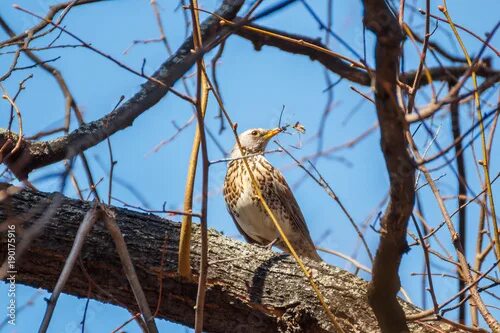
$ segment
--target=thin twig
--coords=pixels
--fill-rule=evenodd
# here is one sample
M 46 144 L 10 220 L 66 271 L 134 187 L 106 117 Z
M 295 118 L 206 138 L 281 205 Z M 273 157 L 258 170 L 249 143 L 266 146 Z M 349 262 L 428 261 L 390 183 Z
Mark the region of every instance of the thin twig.
M 192 149 L 197 153 L 201 145 L 202 159 L 202 203 L 200 224 L 201 228 L 201 254 L 195 314 L 195 333 L 202 333 L 203 329 L 203 325 L 205 301 L 208 264 L 208 234 L 207 217 L 208 205 L 207 201 L 208 189 L 208 181 L 209 163 L 205 130 L 204 119 L 207 107 L 209 87 L 204 60 L 201 56 L 197 61 L 197 95 L 196 112 L 198 124 L 194 139 L 196 146 Z M 193 43 L 196 51 L 202 50 L 203 44 L 200 26 L 199 13 L 195 10 L 191 10 L 193 29 Z M 181 262 L 181 258 L 179 249 L 179 270 L 181 263 L 189 268 L 189 256 L 186 261 Z M 191 8 L 197 8 L 198 4 L 197 0 L 190 0 Z M 196 172 L 196 161 L 192 166 L 194 167 L 192 181 Z M 189 205 L 192 205 L 192 188 L 191 186 L 190 200 Z M 188 241 L 180 244 L 189 247 L 189 238 Z M 190 222 L 187 228 L 191 228 Z
M 183 94 L 171 87 L 167 87 L 163 82 L 153 77 L 147 75 L 141 72 L 136 70 L 125 64 L 108 54 L 96 48 L 89 43 L 86 42 L 65 28 L 60 26 L 59 24 L 47 19 L 40 16 L 16 4 L 12 6 L 15 7 L 14 8 L 31 15 L 42 20 L 44 20 L 49 24 L 60 30 L 71 37 L 75 39 L 82 44 L 82 46 L 100 55 L 114 63 L 120 67 L 138 76 L 148 80 L 166 88 L 175 95 L 184 100 L 192 104 L 196 103 L 191 97 Z
M 478 85 L 476 73 L 473 67 L 473 63 L 465 46 L 456 28 L 456 26 L 452 20 L 447 8 L 446 0 L 443 0 L 444 6 L 440 6 L 439 8 L 443 13 L 452 29 L 456 38 L 460 45 L 468 64 L 472 70 L 472 80 L 474 88 L 474 97 L 476 110 L 481 134 L 481 143 L 483 159 L 480 163 L 482 165 L 485 179 L 486 192 L 489 199 L 490 207 L 492 215 L 492 221 L 495 239 L 498 240 L 500 239 L 496 215 L 494 199 L 490 181 L 488 152 L 487 148 L 485 130 L 483 121 L 483 117 L 478 89 Z M 496 258 L 500 260 L 500 241 L 496 241 Z M 487 41 L 484 41 L 485 45 L 487 45 Z M 497 56 L 500 55 L 497 51 Z M 500 330 L 500 324 L 498 329 Z
M 422 249 L 423 249 L 426 268 L 427 276 L 428 277 L 429 289 L 430 292 L 434 310 L 437 315 L 438 309 L 438 303 L 436 297 L 435 291 L 432 278 L 431 265 L 430 261 L 429 256 L 428 246 L 423 239 L 423 236 L 419 226 L 413 214 L 411 216 L 419 238 Z
M 297 45 L 304 46 L 314 50 L 325 54 L 345 61 L 351 64 L 351 66 L 356 67 L 362 69 L 366 69 L 365 65 L 357 61 L 351 59 L 338 53 L 332 51 L 328 49 L 306 41 L 302 40 L 298 40 L 294 38 L 252 26 L 241 24 L 241 22 L 236 23 L 219 16 L 215 13 L 199 8 L 195 9 L 209 14 L 214 15 L 221 20 L 220 23 L 224 25 L 228 25 L 234 27 L 238 27 L 244 30 L 246 30 L 260 34 L 264 36 L 268 36 L 279 39 L 296 44 Z
M 138 312 L 126 321 L 116 328 L 110 333 L 113 333 L 122 332 L 121 330 L 127 325 L 131 322 L 135 320 L 140 317 L 141 313 L 139 312 Z
M 455 23 L 454 26 L 462 30 L 475 38 L 492 50 L 498 56 L 500 56 L 500 52 L 494 47 L 486 40 L 481 37 L 480 36 L 469 29 L 461 25 Z M 437 20 L 451 25 L 450 21 L 448 20 L 432 14 L 429 16 Z M 427 13 L 422 9 L 417 10 L 423 15 L 427 15 Z
M 158 333 L 158 330 L 148 303 L 140 282 L 137 276 L 124 239 L 119 227 L 116 222 L 115 215 L 111 210 L 103 206 L 101 206 L 103 218 L 107 229 L 109 232 L 115 244 L 116 250 L 120 258 L 124 272 L 128 280 L 135 297 L 138 306 L 148 329 L 149 333 Z
M 411 113 L 413 109 L 417 90 L 420 84 L 421 75 L 425 65 L 425 61 L 429 44 L 430 32 L 430 18 L 429 14 L 430 8 L 430 0 L 426 0 L 426 4 L 427 14 L 425 18 L 425 32 L 423 44 L 422 51 L 420 55 L 420 60 L 419 65 L 416 72 L 413 83 L 408 100 L 407 108 L 407 112 Z
M 276 141 L 274 141 L 280 148 L 282 150 L 296 162 L 298 166 L 308 174 L 319 186 L 323 188 L 328 195 L 338 204 L 342 211 L 346 216 L 358 235 L 364 246 L 369 258 L 372 263 L 373 261 L 373 256 L 365 239 L 359 228 L 350 214 L 342 203 L 339 198 L 333 190 L 331 186 L 327 183 L 316 168 L 311 164 L 313 168 L 319 176 L 319 179 L 315 176 L 297 159 L 286 149 L 280 144 Z
M 23 126 L 21 113 L 17 105 L 14 101 L 8 94 L 4 87 L 0 83 L 0 87 L 3 91 L 2 98 L 8 101 L 13 109 L 15 110 L 18 120 L 18 138 L 14 147 L 8 154 L 9 155 L 13 155 L 20 149 L 22 141 L 23 135 Z M 3 160 L 9 156 L 1 156 L 0 158 Z
M 86 238 L 92 227 L 97 220 L 99 216 L 96 204 L 86 213 L 86 214 L 76 234 L 74 243 L 68 256 L 66 259 L 65 264 L 50 298 L 48 301 L 47 307 L 39 331 L 41 333 L 45 333 L 47 330 L 58 299 L 69 277 L 82 248 Z
M 343 259 L 344 259 L 354 265 L 356 268 L 366 272 L 370 274 L 372 274 L 371 270 L 353 258 L 350 257 L 340 252 L 335 250 L 322 247 L 316 247 L 317 250 L 334 255 Z
M 455 229 L 450 216 L 445 206 L 444 202 L 439 193 L 439 191 L 432 177 L 425 166 L 421 164 L 420 168 L 424 174 L 435 197 L 450 233 L 452 242 L 456 250 L 460 269 L 467 286 L 471 293 L 474 302 L 483 317 L 493 331 L 500 332 L 500 324 L 494 319 L 482 300 L 475 284 L 473 284 L 473 278 L 462 247 L 459 236 Z M 406 135 L 418 163 L 422 161 L 422 157 L 418 151 L 411 135 Z

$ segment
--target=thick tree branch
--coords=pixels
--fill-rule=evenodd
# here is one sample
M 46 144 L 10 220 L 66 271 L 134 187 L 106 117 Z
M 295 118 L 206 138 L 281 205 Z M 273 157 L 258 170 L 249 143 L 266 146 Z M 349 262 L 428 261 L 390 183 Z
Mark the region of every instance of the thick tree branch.
M 398 272 L 402 255 L 407 251 L 408 247 L 406 239 L 407 224 L 414 205 L 415 195 L 414 187 L 415 179 L 415 164 L 409 154 L 407 148 L 406 134 L 407 126 L 403 113 L 398 106 L 396 95 L 400 52 L 403 35 L 397 20 L 393 15 L 384 0 L 364 0 L 365 11 L 364 16 L 364 21 L 367 28 L 374 32 L 377 38 L 375 54 L 376 59 L 375 80 L 375 101 L 381 133 L 381 144 L 390 180 L 390 200 L 381 221 L 381 233 L 380 242 L 373 266 L 372 280 L 368 290 L 369 301 L 380 325 L 382 332 L 409 332 L 404 312 L 397 299 L 397 294 L 401 286 Z
M 215 231 L 209 231 L 209 270 L 206 300 L 204 328 L 207 332 L 334 332 L 317 299 L 293 259 L 286 255 L 280 255 L 253 245 L 245 244 L 223 236 Z M 181 280 L 177 273 L 177 258 L 180 224 L 152 215 L 111 207 L 116 215 L 116 221 L 123 235 L 137 274 L 149 304 L 157 304 L 162 282 L 162 294 L 157 316 L 193 327 L 197 284 L 196 276 L 191 280 Z M 113 241 L 103 222 L 95 224 L 80 252 L 81 265 L 74 268 L 64 287 L 64 292 L 81 297 L 87 297 L 90 285 L 92 298 L 138 311 L 135 299 L 113 245 Z M 62 269 L 84 215 L 91 207 L 91 203 L 64 198 L 56 213 L 52 215 L 39 237 L 33 241 L 24 256 L 17 261 L 17 282 L 52 290 Z M 330 304 L 345 332 L 373 332 L 378 330 L 378 325 L 367 301 L 366 293 L 367 283 L 350 273 L 323 263 L 307 262 Z M 32 227 L 44 210 L 35 207 L 43 207 L 50 203 L 50 194 L 25 190 L 2 201 L 0 205 L 0 226 L 7 222 L 17 224 L 16 230 Z M 192 254 L 193 272 L 198 272 L 201 252 L 201 240 L 199 226 L 193 225 Z M 440 321 L 422 323 L 414 322 L 409 325 L 413 332 L 428 332 L 430 326 L 449 332 L 461 332 Z M 400 300 L 403 309 L 409 314 L 416 314 L 420 310 Z M 7 233 L 0 233 L 0 247 L 6 248 Z M 6 251 L 0 251 L 0 259 L 2 263 L 6 258 Z M 17 237 L 21 239 L 22 233 L 18 232 Z
M 285 52 L 307 56 L 311 59 L 319 62 L 328 69 L 334 73 L 352 82 L 367 86 L 371 84 L 370 77 L 366 71 L 351 66 L 346 62 L 323 52 L 316 50 L 299 43 L 294 43 L 289 40 L 280 39 L 269 35 L 264 35 L 254 31 L 245 29 L 241 29 L 233 33 L 252 42 L 258 51 L 264 46 L 268 46 L 275 47 Z M 434 81 L 442 81 L 455 80 L 467 72 L 469 66 L 451 66 L 449 67 L 432 67 L 428 69 Z M 250 24 L 249 26 L 268 31 L 301 41 L 305 41 L 327 49 L 327 47 L 318 39 L 311 38 L 303 35 L 295 34 L 254 24 Z M 498 76 L 500 72 L 496 70 L 491 69 L 489 63 L 482 63 L 478 68 L 477 75 L 484 77 Z M 400 75 L 399 80 L 404 83 L 408 84 L 412 84 L 416 73 L 414 70 Z M 421 80 L 419 86 L 428 84 L 428 80 Z
M 151 81 L 145 82 L 137 93 L 114 111 L 99 119 L 84 125 L 67 135 L 54 140 L 48 141 L 33 142 L 23 141 L 22 147 L 17 154 L 8 155 L 12 148 L 9 142 L 9 134 L 4 130 L 0 130 L 0 147 L 2 147 L 0 160 L 6 163 L 16 176 L 20 179 L 26 179 L 32 170 L 66 159 L 70 158 L 83 151 L 98 144 L 116 132 L 132 125 L 133 121 L 144 112 L 157 103 L 160 99 L 166 95 L 170 87 L 190 69 L 202 53 L 192 53 L 193 45 L 192 37 L 188 37 L 178 50 L 153 74 L 153 78 L 162 82 L 164 86 Z M 217 17 L 211 15 L 201 26 L 202 37 L 205 45 L 215 46 L 212 42 L 222 30 Z M 243 0 L 225 0 L 216 12 L 220 16 L 231 19 L 235 16 L 243 3 Z M 205 48 L 204 53 L 210 50 Z
M 283 51 L 290 53 L 308 56 L 311 60 L 315 60 L 319 62 L 328 69 L 342 77 L 346 78 L 352 82 L 367 86 L 370 86 L 370 78 L 366 72 L 357 68 L 351 66 L 345 61 L 327 54 L 318 50 L 313 49 L 305 45 L 274 37 L 270 35 L 264 35 L 254 31 L 245 29 L 239 29 L 233 33 L 252 42 L 256 50 L 260 50 L 264 45 L 278 48 Z M 328 49 L 319 39 L 315 39 L 301 35 L 286 32 L 254 24 L 248 26 L 272 32 L 276 34 L 285 36 L 296 40 L 303 41 Z

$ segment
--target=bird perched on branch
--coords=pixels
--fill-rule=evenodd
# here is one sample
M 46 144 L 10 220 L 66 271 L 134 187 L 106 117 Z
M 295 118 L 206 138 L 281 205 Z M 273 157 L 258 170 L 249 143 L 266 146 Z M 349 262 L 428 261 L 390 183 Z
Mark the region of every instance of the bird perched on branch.
M 236 142 L 232 150 L 224 183 L 224 197 L 229 211 L 238 229 L 248 242 L 271 246 L 275 245 L 282 250 L 289 252 L 274 223 L 262 204 L 243 159 L 242 156 L 247 156 L 245 158 L 265 201 L 294 249 L 298 255 L 321 261 L 313 243 L 302 213 L 292 192 L 280 171 L 273 167 L 263 155 L 266 147 L 271 138 L 284 130 L 282 128 L 268 129 L 257 128 L 248 130 L 239 135 L 240 148 Z

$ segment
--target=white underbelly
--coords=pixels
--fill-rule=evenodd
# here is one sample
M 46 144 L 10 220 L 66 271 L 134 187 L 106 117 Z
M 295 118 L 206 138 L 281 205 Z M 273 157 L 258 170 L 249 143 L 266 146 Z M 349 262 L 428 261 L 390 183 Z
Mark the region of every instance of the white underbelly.
M 259 208 L 256 199 L 252 200 L 252 190 L 247 188 L 243 192 L 239 199 L 237 204 L 238 208 L 238 216 L 235 218 L 241 229 L 252 239 L 262 244 L 268 244 L 277 238 L 279 234 L 272 221 L 264 210 Z

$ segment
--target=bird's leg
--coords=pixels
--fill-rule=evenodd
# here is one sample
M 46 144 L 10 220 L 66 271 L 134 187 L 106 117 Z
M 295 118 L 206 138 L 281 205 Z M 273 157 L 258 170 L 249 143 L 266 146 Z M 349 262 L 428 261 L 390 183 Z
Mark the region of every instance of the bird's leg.
M 272 250 L 272 248 L 279 240 L 279 236 L 272 241 L 266 244 L 259 243 L 255 243 L 253 244 L 263 249 L 268 250 Z
M 268 244 L 263 246 L 265 247 L 264 248 L 268 250 L 272 250 L 272 247 L 278 242 L 279 238 L 280 237 L 276 237 L 275 239 Z

